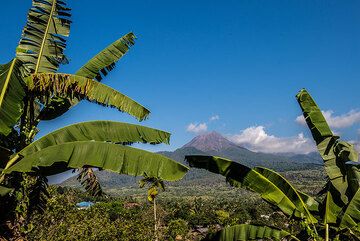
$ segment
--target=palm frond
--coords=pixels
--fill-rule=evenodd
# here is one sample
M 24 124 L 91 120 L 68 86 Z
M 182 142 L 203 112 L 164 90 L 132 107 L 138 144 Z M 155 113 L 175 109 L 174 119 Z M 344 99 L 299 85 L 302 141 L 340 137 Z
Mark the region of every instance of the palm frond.
M 86 99 L 92 102 L 105 106 L 109 106 L 117 109 L 122 112 L 125 112 L 139 119 L 140 121 L 146 119 L 150 112 L 150 111 L 135 101 L 123 94 L 105 85 L 94 80 L 79 76 L 67 74 L 41 73 L 42 74 L 37 74 L 27 77 L 27 85 L 30 91 L 35 95 L 43 98 L 46 106 L 47 101 L 53 96 L 57 96 L 71 98 Z
M 70 20 L 70 9 L 66 7 L 66 3 L 59 0 L 32 0 L 32 7 L 29 11 L 26 25 L 23 30 L 22 34 L 16 53 L 17 58 L 21 60 L 26 68 L 30 70 L 31 73 L 56 72 L 60 64 L 67 62 L 64 52 L 66 45 L 66 39 L 69 35 L 71 21 Z

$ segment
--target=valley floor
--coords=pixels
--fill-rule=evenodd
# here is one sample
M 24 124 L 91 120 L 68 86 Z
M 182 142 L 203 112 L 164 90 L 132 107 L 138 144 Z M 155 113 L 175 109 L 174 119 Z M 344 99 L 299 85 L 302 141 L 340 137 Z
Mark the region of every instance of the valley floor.
M 104 189 L 110 198 L 92 198 L 78 188 L 70 187 L 51 186 L 51 196 L 43 216 L 37 215 L 32 219 L 33 229 L 29 234 L 31 240 L 120 240 L 125 241 L 154 240 L 154 230 L 153 205 L 146 200 L 147 190 L 136 187 L 135 179 L 132 179 L 135 184 L 118 188 L 110 187 Z M 217 175 L 207 175 L 200 178 L 197 173 L 197 178 L 187 178 L 177 183 L 167 185 L 166 191 L 159 194 L 157 198 L 158 236 L 160 240 L 199 240 L 209 233 L 215 232 L 225 226 L 243 223 L 265 224 L 294 231 L 299 229 L 299 224 L 292 222 L 282 214 L 260 199 L 258 195 L 243 189 L 230 187 L 223 178 Z M 297 171 L 289 171 L 282 174 L 292 182 L 292 183 L 303 191 L 313 195 L 320 191 L 325 183 L 322 168 L 317 169 Z M 96 204 L 87 209 L 78 210 L 75 204 L 82 201 L 91 201 Z

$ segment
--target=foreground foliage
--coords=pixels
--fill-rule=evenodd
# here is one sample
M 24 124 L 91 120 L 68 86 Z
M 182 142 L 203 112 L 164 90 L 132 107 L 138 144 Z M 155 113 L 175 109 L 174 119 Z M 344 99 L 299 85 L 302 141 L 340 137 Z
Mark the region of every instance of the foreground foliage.
M 303 89 L 298 93 L 297 98 L 305 118 L 324 161 L 325 171 L 329 179 L 317 198 L 317 200 L 298 190 L 288 181 L 279 174 L 269 169 L 260 167 L 250 168 L 244 165 L 220 157 L 208 156 L 187 156 L 186 159 L 191 167 L 201 168 L 225 176 L 227 181 L 234 186 L 247 188 L 261 195 L 261 198 L 280 209 L 283 213 L 292 218 L 301 220 L 308 235 L 315 240 L 325 238 L 324 240 L 344 238 L 348 239 L 353 238 L 358 240 L 360 228 L 360 191 L 359 187 L 360 177 L 358 154 L 354 149 L 353 145 L 339 140 L 337 136 L 333 135 L 320 110 L 308 92 Z M 224 241 L 260 239 L 265 237 L 279 240 L 288 235 L 292 235 L 284 230 L 280 230 L 267 226 L 261 227 L 244 225 L 226 228 L 217 235 L 212 237 L 211 240 L 220 240 Z
M 56 73 L 61 65 L 69 62 L 64 53 L 67 38 L 70 32 L 71 14 L 66 2 L 58 0 L 33 0 L 19 44 L 16 50 L 16 56 L 6 64 L 0 66 L 0 215 L 0 238 L 16 239 L 25 237 L 34 228 L 28 222 L 34 210 L 44 210 L 46 201 L 49 197 L 47 190 L 47 176 L 73 169 L 80 171 L 79 180 L 91 194 L 98 195 L 103 194 L 97 178 L 92 169 L 109 170 L 119 174 L 142 176 L 161 182 L 162 180 L 173 181 L 181 179 L 189 168 L 166 157 L 127 146 L 133 143 L 148 143 L 152 144 L 169 143 L 170 134 L 163 131 L 141 126 L 109 121 L 95 121 L 75 124 L 55 131 L 35 141 L 36 134 L 40 131 L 37 127 L 40 122 L 54 119 L 65 113 L 82 99 L 104 106 L 113 107 L 119 111 L 128 113 L 140 121 L 146 119 L 150 113 L 148 109 L 120 92 L 100 82 L 114 67 L 116 62 L 134 45 L 136 36 L 132 33 L 128 33 L 111 44 L 87 62 L 74 74 Z

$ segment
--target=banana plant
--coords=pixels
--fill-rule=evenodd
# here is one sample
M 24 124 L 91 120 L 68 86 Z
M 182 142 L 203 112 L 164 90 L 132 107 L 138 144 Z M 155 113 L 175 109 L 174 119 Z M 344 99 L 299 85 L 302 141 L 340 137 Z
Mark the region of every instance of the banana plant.
M 250 168 L 242 164 L 221 157 L 193 155 L 184 157 L 191 167 L 205 169 L 214 173 L 223 175 L 231 186 L 246 188 L 259 194 L 262 199 L 281 210 L 284 214 L 305 224 L 306 230 L 313 239 L 318 240 L 320 231 L 325 234 L 325 240 L 330 240 L 330 238 L 351 237 L 359 241 L 360 221 L 360 193 L 359 184 L 360 180 L 358 155 L 351 144 L 340 140 L 331 131 L 319 108 L 308 92 L 303 89 L 296 96 L 306 121 L 310 129 L 324 162 L 325 171 L 329 179 L 324 191 L 326 196 L 312 197 L 295 188 L 291 183 L 275 171 L 262 167 Z M 241 224 L 233 227 L 226 228 L 212 236 L 206 238 L 206 240 L 221 241 L 250 240 L 268 238 L 275 240 L 289 239 L 299 240 L 298 234 L 293 234 L 285 230 L 280 230 L 274 227 L 245 224 Z
M 158 225 L 157 216 L 156 199 L 159 193 L 159 189 L 163 191 L 165 191 L 165 185 L 163 181 L 163 180 L 145 175 L 144 174 L 144 178 L 139 181 L 139 187 L 142 188 L 148 185 L 147 198 L 149 202 L 153 204 L 154 222 L 154 233 L 155 241 L 158 241 Z
M 174 181 L 181 179 L 187 171 L 187 167 L 166 157 L 128 146 L 134 143 L 148 143 L 152 144 L 169 143 L 170 133 L 142 126 L 110 121 L 93 121 L 74 124 L 54 131 L 34 141 L 39 130 L 37 126 L 42 121 L 48 121 L 60 116 L 83 99 L 103 106 L 107 106 L 131 115 L 140 121 L 145 120 L 150 113 L 148 109 L 120 92 L 100 82 L 115 66 L 116 62 L 122 58 L 135 43 L 136 36 L 130 32 L 112 43 L 88 61 L 74 74 L 57 73 L 60 66 L 69 62 L 64 53 L 67 39 L 70 33 L 71 11 L 64 0 L 33 0 L 14 58 L 6 64 L 0 65 L 0 214 L 0 233 L 7 233 L 3 229 L 10 223 L 10 238 L 18 238 L 26 232 L 26 218 L 32 205 L 46 199 L 47 176 L 73 169 L 80 170 L 79 180 L 91 194 L 98 195 L 103 193 L 93 168 L 110 171 L 121 174 L 154 178 L 159 180 Z M 34 197 L 37 201 L 31 201 Z

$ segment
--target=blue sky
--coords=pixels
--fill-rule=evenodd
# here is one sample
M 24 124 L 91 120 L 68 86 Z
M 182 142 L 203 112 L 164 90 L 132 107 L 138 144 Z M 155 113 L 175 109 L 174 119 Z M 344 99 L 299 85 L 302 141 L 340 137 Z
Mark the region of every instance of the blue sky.
M 276 152 L 280 151 L 309 152 L 313 146 L 307 128 L 295 119 L 301 114 L 294 96 L 303 87 L 307 88 L 325 112 L 335 131 L 348 140 L 359 141 L 360 106 L 358 94 L 360 86 L 360 14 L 360 1 L 307 0 L 271 1 L 263 0 L 205 1 L 157 1 L 71 0 L 67 3 L 73 10 L 73 23 L 66 53 L 71 60 L 70 64 L 62 67 L 61 72 L 73 73 L 91 57 L 116 39 L 132 30 L 138 37 L 136 44 L 118 64 L 116 69 L 103 81 L 148 107 L 152 112 L 150 119 L 140 124 L 169 131 L 173 134 L 170 146 L 144 147 L 150 150 L 173 150 L 181 146 L 201 132 L 215 130 L 222 133 L 237 143 L 257 151 Z M 30 0 L 13 0 L 2 3 L 0 27 L 3 31 L 0 38 L 1 49 L 0 61 L 4 63 L 12 58 L 26 20 L 26 13 L 31 4 Z M 105 119 L 137 123 L 135 119 L 125 114 L 84 101 L 59 119 L 40 124 L 40 136 L 65 125 L 86 120 Z

